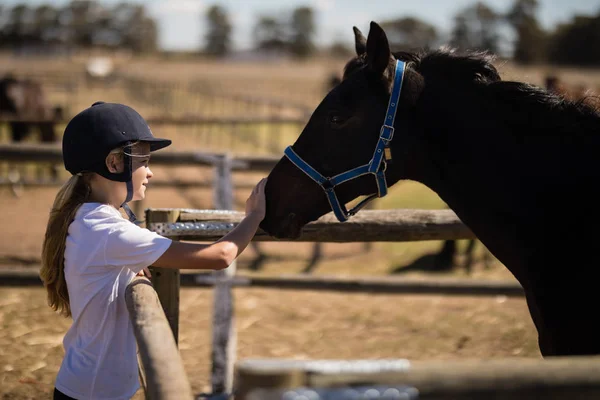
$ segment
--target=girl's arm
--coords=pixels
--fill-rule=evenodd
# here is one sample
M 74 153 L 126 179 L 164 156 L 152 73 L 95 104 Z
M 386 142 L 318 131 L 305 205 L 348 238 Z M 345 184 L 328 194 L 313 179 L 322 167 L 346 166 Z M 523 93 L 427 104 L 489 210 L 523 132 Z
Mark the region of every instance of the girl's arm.
M 216 242 L 209 245 L 174 241 L 165 252 L 152 266 L 176 269 L 202 269 L 219 270 L 227 268 L 241 253 L 247 246 L 252 239 L 265 215 L 265 198 L 264 189 L 267 179 L 262 179 L 253 190 L 246 203 L 246 216 L 232 231 Z

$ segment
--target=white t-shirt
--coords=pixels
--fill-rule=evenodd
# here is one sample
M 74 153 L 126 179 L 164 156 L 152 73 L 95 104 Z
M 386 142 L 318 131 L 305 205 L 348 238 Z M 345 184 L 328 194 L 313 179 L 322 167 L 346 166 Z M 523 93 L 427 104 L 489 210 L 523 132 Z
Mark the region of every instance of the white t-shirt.
M 67 283 L 73 322 L 63 341 L 65 355 L 54 385 L 61 392 L 76 399 L 113 400 L 130 399 L 139 388 L 136 342 L 124 297 L 126 286 L 139 271 L 155 262 L 170 246 L 172 240 L 140 227 L 123 218 L 120 212 L 111 206 L 98 203 L 85 203 L 79 209 L 74 220 L 69 227 L 65 252 L 65 277 Z

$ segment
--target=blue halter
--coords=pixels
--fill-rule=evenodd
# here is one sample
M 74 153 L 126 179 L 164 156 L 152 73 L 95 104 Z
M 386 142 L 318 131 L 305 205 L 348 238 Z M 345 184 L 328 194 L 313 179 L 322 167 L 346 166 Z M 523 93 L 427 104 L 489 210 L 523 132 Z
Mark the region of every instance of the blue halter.
M 377 197 L 384 197 L 387 193 L 387 185 L 385 174 L 387 162 L 392 160 L 390 145 L 394 135 L 394 124 L 397 107 L 399 101 L 405 68 L 405 63 L 397 59 L 392 91 L 389 101 L 385 120 L 380 131 L 380 136 L 373 155 L 368 163 L 330 178 L 324 177 L 294 152 L 290 145 L 284 151 L 285 156 L 296 166 L 322 187 L 335 215 L 340 222 L 346 222 L 350 216 L 354 215 L 369 202 Z M 379 192 L 370 195 L 349 211 L 347 211 L 345 205 L 340 204 L 334 189 L 338 185 L 366 174 L 374 174 Z

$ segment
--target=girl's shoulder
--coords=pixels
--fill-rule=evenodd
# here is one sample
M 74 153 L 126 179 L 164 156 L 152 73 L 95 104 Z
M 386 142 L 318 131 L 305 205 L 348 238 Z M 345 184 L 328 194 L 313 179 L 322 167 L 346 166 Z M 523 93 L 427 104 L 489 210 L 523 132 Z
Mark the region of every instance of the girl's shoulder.
M 98 225 L 115 224 L 125 223 L 127 222 L 119 211 L 110 205 L 99 203 L 85 203 L 80 206 L 75 217 L 75 221 L 79 221 L 86 226 L 90 228 Z

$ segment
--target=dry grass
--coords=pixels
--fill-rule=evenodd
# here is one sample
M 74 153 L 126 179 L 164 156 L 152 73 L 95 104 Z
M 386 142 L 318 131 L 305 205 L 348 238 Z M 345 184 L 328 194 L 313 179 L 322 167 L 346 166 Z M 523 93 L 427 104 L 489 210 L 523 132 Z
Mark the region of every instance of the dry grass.
M 158 83 L 178 84 L 185 88 L 191 82 L 199 83 L 201 87 L 213 93 L 242 94 L 275 98 L 303 104 L 311 108 L 315 108 L 327 90 L 327 81 L 331 74 L 340 74 L 347 59 L 328 58 L 307 60 L 303 62 L 281 61 L 270 62 L 238 61 L 220 62 L 200 59 L 194 60 L 170 60 L 157 57 L 132 58 L 116 60 L 116 70 L 122 75 L 140 78 Z M 543 86 L 545 76 L 551 74 L 557 75 L 568 85 L 573 87 L 584 85 L 599 92 L 600 86 L 600 70 L 545 65 L 521 66 L 505 60 L 497 60 L 495 64 L 503 79 L 523 81 Z M 64 59 L 37 59 L 33 58 L 17 59 L 0 54 L 1 71 L 12 71 L 24 74 L 60 74 L 70 76 L 71 81 L 83 76 L 86 58 Z M 95 88 L 89 87 L 80 90 L 81 102 L 77 100 L 78 107 L 86 106 L 91 103 L 83 101 L 89 94 L 98 95 Z M 73 99 L 66 99 L 63 94 L 61 99 L 74 103 Z
M 236 325 L 238 332 L 238 358 L 351 359 L 404 358 L 415 360 L 512 357 L 540 357 L 532 324 L 524 300 L 500 297 L 461 297 L 318 293 L 284 290 L 235 289 Z M 0 399 L 35 399 L 48 398 L 63 355 L 62 338 L 69 326 L 69 320 L 57 316 L 46 306 L 43 288 L 0 288 Z M 195 393 L 209 390 L 212 295 L 207 289 L 183 288 L 181 295 L 181 313 L 180 348 L 185 368 Z M 139 391 L 135 399 L 142 399 Z

